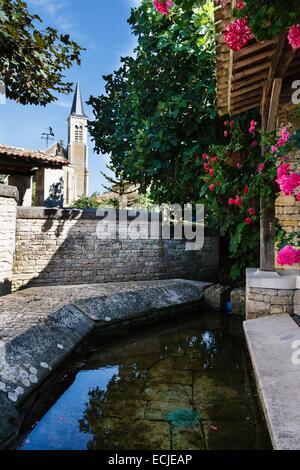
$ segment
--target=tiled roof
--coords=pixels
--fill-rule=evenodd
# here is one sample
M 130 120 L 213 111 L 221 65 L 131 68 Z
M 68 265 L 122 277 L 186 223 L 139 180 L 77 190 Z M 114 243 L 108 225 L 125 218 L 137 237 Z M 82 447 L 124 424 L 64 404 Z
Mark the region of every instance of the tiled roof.
M 33 163 L 40 164 L 45 164 L 45 166 L 49 165 L 60 166 L 64 166 L 69 164 L 68 160 L 63 157 L 49 155 L 41 151 L 29 150 L 18 148 L 8 146 L 0 144 L 0 160 L 2 156 L 3 156 L 17 160 L 21 161 L 22 160 L 28 162 L 32 161 Z

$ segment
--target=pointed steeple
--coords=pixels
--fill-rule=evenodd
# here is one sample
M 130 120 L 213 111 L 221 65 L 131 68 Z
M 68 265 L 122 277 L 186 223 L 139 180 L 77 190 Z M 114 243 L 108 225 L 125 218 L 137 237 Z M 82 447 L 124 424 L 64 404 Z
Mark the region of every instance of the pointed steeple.
M 79 80 L 77 83 L 74 97 L 70 116 L 86 117 L 85 118 L 87 117 L 84 111 L 83 101 L 82 100 Z

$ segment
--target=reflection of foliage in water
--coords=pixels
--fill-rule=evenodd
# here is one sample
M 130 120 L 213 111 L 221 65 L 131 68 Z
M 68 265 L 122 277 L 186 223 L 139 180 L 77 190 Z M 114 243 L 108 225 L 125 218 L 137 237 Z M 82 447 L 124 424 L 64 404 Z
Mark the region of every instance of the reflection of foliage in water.
M 157 376 L 154 380 L 148 377 L 154 367 L 161 383 L 167 383 L 169 379 L 165 372 L 170 373 L 176 377 L 177 370 L 196 371 L 221 368 L 225 365 L 233 371 L 242 367 L 242 352 L 239 339 L 236 345 L 233 339 L 228 342 L 228 336 L 225 331 L 216 330 L 200 332 L 195 334 L 190 331 L 179 331 L 175 329 L 168 335 L 159 335 L 155 341 L 144 341 L 142 349 L 138 351 L 135 346 L 128 346 L 119 356 L 127 363 L 119 366 L 119 372 L 110 381 L 105 391 L 97 387 L 89 392 L 89 402 L 86 406 L 83 418 L 80 422 L 80 432 L 89 433 L 92 437 L 88 444 L 88 448 L 92 450 L 101 449 L 111 450 L 142 449 L 160 449 L 153 445 L 153 422 L 143 419 L 143 406 L 146 408 L 148 398 L 144 393 L 146 387 L 159 387 Z M 151 364 L 147 366 L 144 357 L 152 357 Z M 165 418 L 166 424 L 174 425 L 169 420 Z M 182 397 L 178 396 L 179 404 Z M 173 409 L 177 409 L 176 402 Z M 120 351 L 116 351 L 116 357 Z M 191 402 L 190 406 L 194 406 Z

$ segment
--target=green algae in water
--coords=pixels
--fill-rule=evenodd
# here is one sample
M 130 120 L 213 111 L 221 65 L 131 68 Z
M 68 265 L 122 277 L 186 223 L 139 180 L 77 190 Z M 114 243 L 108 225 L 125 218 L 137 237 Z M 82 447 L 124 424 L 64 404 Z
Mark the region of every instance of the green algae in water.
M 192 428 L 199 425 L 201 420 L 199 414 L 193 410 L 187 409 L 178 409 L 166 415 L 166 421 L 170 423 L 173 427 L 185 429 L 188 428 Z

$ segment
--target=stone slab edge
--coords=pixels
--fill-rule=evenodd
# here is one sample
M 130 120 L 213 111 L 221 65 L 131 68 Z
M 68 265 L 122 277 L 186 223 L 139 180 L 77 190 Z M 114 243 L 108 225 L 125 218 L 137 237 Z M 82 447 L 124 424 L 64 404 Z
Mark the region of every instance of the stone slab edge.
M 292 345 L 294 341 L 300 341 L 300 329 L 289 315 L 285 314 L 245 321 L 243 326 L 250 355 L 255 374 L 256 382 L 274 450 L 300 450 L 300 402 L 299 398 L 300 380 L 300 365 L 293 364 L 292 359 L 293 350 Z
M 0 184 L 0 197 L 15 199 L 17 203 L 19 200 L 19 193 L 17 188 L 13 186 L 2 184 Z
M 204 290 L 212 284 L 207 283 L 182 280 L 170 281 L 170 285 L 117 293 L 76 301 L 69 305 L 64 306 L 57 311 L 51 314 L 43 321 L 37 325 L 30 328 L 4 345 L 0 343 L 0 359 L 3 366 L 0 375 L 0 445 L 17 434 L 22 423 L 22 419 L 18 412 L 18 408 L 50 375 L 53 371 L 67 359 L 74 350 L 94 329 L 115 323 L 130 322 L 139 317 L 151 316 L 164 309 L 196 303 L 202 300 Z

